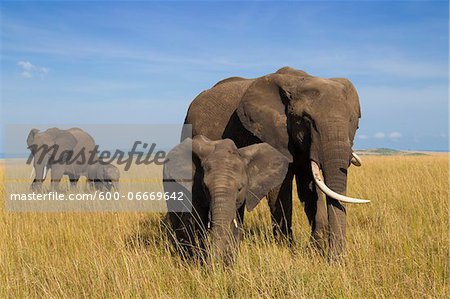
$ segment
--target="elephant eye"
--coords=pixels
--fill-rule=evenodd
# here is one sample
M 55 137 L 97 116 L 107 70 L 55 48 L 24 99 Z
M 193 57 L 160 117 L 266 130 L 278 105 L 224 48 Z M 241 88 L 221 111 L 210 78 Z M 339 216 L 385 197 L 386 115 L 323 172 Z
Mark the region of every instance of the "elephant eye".
M 303 91 L 303 94 L 310 98 L 315 99 L 313 98 L 318 98 L 320 96 L 320 92 L 318 90 L 314 89 L 311 89 Z
M 209 172 L 211 170 L 211 166 L 210 165 L 205 163 L 205 164 L 202 165 L 205 172 Z
M 315 129 L 317 129 L 314 121 L 311 115 L 306 112 L 304 112 L 303 115 L 303 117 L 305 124 Z
M 313 118 L 312 118 L 311 114 L 310 114 L 306 111 L 304 111 L 303 114 L 303 118 L 307 121 L 311 123 L 313 122 Z

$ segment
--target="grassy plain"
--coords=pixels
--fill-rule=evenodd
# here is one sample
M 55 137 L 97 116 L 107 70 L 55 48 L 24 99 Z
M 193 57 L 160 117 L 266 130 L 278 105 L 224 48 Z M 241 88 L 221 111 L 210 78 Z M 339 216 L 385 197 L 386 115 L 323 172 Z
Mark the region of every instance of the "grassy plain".
M 99 298 L 117 297 L 174 298 L 275 298 L 372 298 L 449 298 L 449 252 L 449 155 L 434 156 L 364 156 L 364 166 L 359 168 L 351 167 L 348 194 L 373 200 L 370 204 L 348 206 L 347 254 L 342 264 L 330 264 L 308 247 L 309 228 L 300 203 L 295 194 L 294 231 L 296 242 L 293 248 L 278 244 L 273 240 L 267 203 L 263 202 L 255 211 L 246 215 L 245 236 L 234 269 L 207 269 L 195 264 L 187 264 L 171 254 L 160 224 L 161 213 L 84 213 L 80 212 L 60 213 L 8 213 L 3 204 L 0 213 L 0 298 L 22 298 L 31 297 L 64 298 L 84 297 Z M 4 199 L 5 191 L 2 184 L 0 195 Z

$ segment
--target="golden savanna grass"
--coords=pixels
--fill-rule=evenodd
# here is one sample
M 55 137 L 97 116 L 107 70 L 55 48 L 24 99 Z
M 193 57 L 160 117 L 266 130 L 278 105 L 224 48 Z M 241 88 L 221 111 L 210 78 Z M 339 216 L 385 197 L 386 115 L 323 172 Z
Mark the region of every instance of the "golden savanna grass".
M 363 168 L 351 167 L 348 194 L 373 200 L 369 205 L 353 205 L 348 207 L 347 255 L 342 264 L 330 264 L 308 247 L 309 228 L 300 203 L 295 199 L 294 223 L 295 245 L 291 248 L 276 243 L 272 237 L 268 207 L 265 201 L 253 212 L 246 215 L 245 235 L 236 264 L 232 269 L 212 269 L 186 263 L 170 253 L 168 242 L 162 231 L 160 221 L 162 215 L 154 213 L 7 213 L 3 207 L 0 213 L 0 298 L 40 297 L 57 298 L 90 297 L 97 298 L 118 297 L 207 298 L 242 297 L 263 298 L 310 298 L 339 297 L 360 298 L 375 297 L 398 298 L 444 298 L 449 296 L 448 278 L 449 264 L 448 172 L 449 166 L 448 155 L 399 157 L 365 157 Z M 0 192 L 3 199 L 5 191 L 2 185 Z

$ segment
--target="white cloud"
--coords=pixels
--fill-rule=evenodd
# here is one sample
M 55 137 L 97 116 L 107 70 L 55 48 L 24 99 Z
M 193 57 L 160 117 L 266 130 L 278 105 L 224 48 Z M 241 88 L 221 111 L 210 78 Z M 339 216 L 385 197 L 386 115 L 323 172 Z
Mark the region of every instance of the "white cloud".
M 369 139 L 369 136 L 364 134 L 361 134 L 357 135 L 357 138 L 362 139 L 362 140 Z
M 391 132 L 389 135 L 390 138 L 393 139 L 397 139 L 402 137 L 402 134 L 398 132 Z
M 32 68 L 36 68 L 28 61 L 19 61 L 18 64 L 19 66 L 23 68 L 23 69 L 28 71 L 34 69 Z
M 31 78 L 32 76 L 32 74 L 31 73 L 27 71 L 23 71 L 21 74 L 22 77 L 27 78 Z
M 48 73 L 48 68 L 44 67 L 34 66 L 31 62 L 27 61 L 20 61 L 16 64 L 22 69 L 21 76 L 24 78 L 31 78 L 35 75 L 36 75 L 42 78 Z
M 385 138 L 386 134 L 382 132 L 378 132 L 373 136 L 376 138 L 381 139 Z

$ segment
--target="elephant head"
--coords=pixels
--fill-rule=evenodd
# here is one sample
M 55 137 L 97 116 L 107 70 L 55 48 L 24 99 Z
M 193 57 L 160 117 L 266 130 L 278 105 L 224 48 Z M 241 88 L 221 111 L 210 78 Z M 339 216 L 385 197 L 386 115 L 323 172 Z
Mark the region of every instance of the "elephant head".
M 33 165 L 35 173 L 35 177 L 31 187 L 33 189 L 40 189 L 43 181 L 44 181 L 49 170 L 52 164 L 57 163 L 63 163 L 69 160 L 73 154 L 73 150 L 77 143 L 76 138 L 69 132 L 55 128 L 51 128 L 43 132 L 39 132 L 36 128 L 31 130 L 27 138 L 27 145 L 30 150 L 33 157 Z
M 237 110 L 238 116 L 244 127 L 260 139 L 276 148 L 292 161 L 297 157 L 307 157 L 311 164 L 309 166 L 317 186 L 327 195 L 328 207 L 328 214 L 340 215 L 337 221 L 330 221 L 330 231 L 342 236 L 345 232 L 345 210 L 341 202 L 362 203 L 369 201 L 350 198 L 345 196 L 347 185 L 347 169 L 352 162 L 357 166 L 361 162 L 351 149 L 361 115 L 359 99 L 356 89 L 349 80 L 342 78 L 325 79 L 309 75 L 305 72 L 286 67 L 275 73 L 256 79 L 247 90 Z M 323 175 L 323 180 L 319 172 L 321 168 Z
M 114 188 L 117 192 L 119 189 L 120 172 L 117 167 L 111 164 L 107 164 L 99 160 L 98 162 L 89 166 L 88 173 L 88 180 L 92 182 L 97 189 L 101 190 L 110 191 Z
M 234 255 L 239 239 L 239 227 L 237 217 L 237 210 L 245 203 L 247 210 L 251 211 L 270 190 L 281 183 L 287 172 L 289 162 L 287 158 L 273 147 L 266 143 L 257 144 L 238 149 L 231 139 L 213 141 L 201 135 L 197 135 L 192 139 L 186 139 L 168 155 L 168 161 L 165 165 L 165 178 L 169 177 L 174 178 L 174 171 L 170 168 L 175 166 L 178 173 L 187 172 L 191 165 L 194 179 L 201 180 L 201 195 L 195 193 L 191 195 L 194 201 L 198 198 L 204 198 L 209 209 L 209 219 L 211 246 L 211 257 L 229 263 L 234 259 Z M 190 147 L 188 143 L 192 143 L 192 165 L 179 160 L 191 156 L 181 152 Z M 186 165 L 187 169 L 183 169 L 182 165 Z

